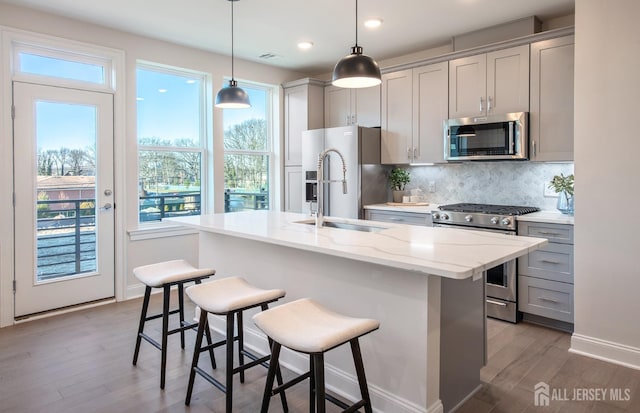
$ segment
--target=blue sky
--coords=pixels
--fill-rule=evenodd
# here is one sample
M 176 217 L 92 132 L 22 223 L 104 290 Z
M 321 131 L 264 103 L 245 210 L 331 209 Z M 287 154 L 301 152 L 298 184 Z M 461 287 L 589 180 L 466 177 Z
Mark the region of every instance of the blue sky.
M 51 149 L 55 150 L 64 147 L 71 149 L 84 149 L 95 145 L 96 137 L 96 108 L 92 106 L 73 104 L 67 104 L 54 102 L 38 101 L 36 105 L 36 135 L 38 140 L 37 146 L 45 151 Z M 73 122 L 68 121 L 73 118 Z

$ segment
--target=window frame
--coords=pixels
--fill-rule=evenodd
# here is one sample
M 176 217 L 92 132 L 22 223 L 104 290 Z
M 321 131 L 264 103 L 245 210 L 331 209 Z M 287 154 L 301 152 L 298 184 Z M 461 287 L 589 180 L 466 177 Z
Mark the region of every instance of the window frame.
M 275 86 L 256 82 L 238 80 L 238 87 L 252 89 L 261 90 L 265 92 L 265 99 L 266 107 L 265 114 L 267 137 L 267 148 L 263 150 L 235 149 L 228 150 L 224 147 L 225 131 L 223 126 L 223 163 L 226 155 L 266 156 L 268 161 L 269 169 L 267 172 L 269 179 L 269 210 L 273 210 L 275 205 L 277 187 L 276 183 L 277 169 L 276 163 L 278 158 L 275 149 L 277 145 L 274 141 L 274 91 Z M 225 78 L 225 85 L 230 79 Z M 241 109 L 224 109 L 227 110 L 243 110 Z M 224 112 L 223 114 L 223 125 L 224 123 Z
M 112 59 L 99 56 L 64 50 L 56 47 L 39 44 L 34 44 L 22 41 L 14 41 L 12 51 L 11 64 L 13 80 L 30 82 L 29 81 L 45 84 L 73 87 L 78 87 L 88 90 L 114 92 L 116 87 L 115 82 L 115 72 Z M 96 82 L 84 81 L 75 79 L 24 72 L 20 70 L 21 60 L 20 56 L 22 53 L 83 64 L 93 65 L 102 67 L 104 78 L 102 83 Z
M 176 76 L 198 78 L 200 82 L 199 89 L 199 141 L 197 146 L 190 147 L 147 145 L 140 145 L 137 127 L 138 115 L 136 109 L 136 131 L 137 165 L 136 172 L 137 182 L 140 182 L 140 152 L 145 151 L 166 152 L 171 153 L 180 152 L 200 154 L 200 215 L 205 214 L 208 206 L 208 195 L 210 191 L 207 169 L 209 166 L 208 111 L 207 87 L 210 75 L 204 72 L 142 60 L 137 60 L 136 65 L 136 94 L 137 96 L 138 69 Z M 140 196 L 139 191 L 136 199 L 137 221 L 139 228 L 150 228 L 168 225 L 160 221 L 140 221 Z

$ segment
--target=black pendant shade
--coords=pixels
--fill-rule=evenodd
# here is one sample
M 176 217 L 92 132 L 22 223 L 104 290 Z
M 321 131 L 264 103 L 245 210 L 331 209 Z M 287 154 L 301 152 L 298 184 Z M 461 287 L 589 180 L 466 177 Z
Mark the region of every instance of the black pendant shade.
M 232 78 L 229 82 L 228 86 L 223 88 L 216 94 L 215 107 L 227 109 L 234 109 L 247 108 L 251 106 L 248 94 L 241 88 L 237 86 L 237 82 L 234 78 L 234 32 L 233 3 L 239 0 L 227 0 L 231 2 L 231 52 L 232 74 Z
M 227 87 L 220 89 L 216 96 L 215 105 L 216 107 L 232 109 L 235 108 L 247 108 L 251 106 L 248 94 L 241 88 L 237 86 L 237 81 L 231 79 Z
M 377 62 L 367 55 L 362 54 L 362 47 L 358 46 L 353 46 L 351 54 L 344 57 L 336 64 L 333 73 L 332 84 L 339 87 L 350 88 L 361 88 L 375 86 L 381 84 L 381 73 Z
M 332 78 L 332 84 L 338 87 L 351 88 L 361 88 L 375 86 L 381 84 L 381 73 L 378 64 L 371 57 L 364 55 L 362 47 L 358 45 L 358 32 L 357 28 L 358 22 L 358 2 L 356 1 L 356 41 L 355 46 L 351 48 L 351 54 L 344 57 L 335 65 Z

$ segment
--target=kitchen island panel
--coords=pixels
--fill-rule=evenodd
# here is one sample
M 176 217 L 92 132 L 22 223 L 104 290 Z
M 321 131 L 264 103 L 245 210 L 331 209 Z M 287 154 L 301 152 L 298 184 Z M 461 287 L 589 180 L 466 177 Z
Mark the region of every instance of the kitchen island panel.
M 440 324 L 440 278 L 394 268 L 315 253 L 262 242 L 207 232 L 200 232 L 200 266 L 212 266 L 217 271 L 214 279 L 229 276 L 241 276 L 257 286 L 264 288 L 284 288 L 288 294 L 275 305 L 305 297 L 315 299 L 337 312 L 356 317 L 375 318 L 381 322 L 380 329 L 362 338 L 361 344 L 367 377 L 374 406 L 379 412 L 428 412 L 442 411 L 439 396 Z M 355 399 L 359 391 L 349 346 L 342 346 L 327 353 L 325 357 L 327 388 L 346 398 Z M 255 312 L 245 314 L 246 344 L 264 355 L 268 350 L 265 336 L 251 323 L 251 317 Z M 307 357 L 284 349 L 280 360 L 289 368 L 300 373 L 308 368 Z M 211 318 L 211 326 L 224 332 L 222 319 Z M 477 302 L 467 304 L 478 307 L 483 299 L 479 296 Z

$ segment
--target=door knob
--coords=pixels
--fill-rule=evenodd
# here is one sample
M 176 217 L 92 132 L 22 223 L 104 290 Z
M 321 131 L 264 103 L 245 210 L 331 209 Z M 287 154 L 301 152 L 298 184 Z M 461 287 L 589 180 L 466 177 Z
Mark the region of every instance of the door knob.
M 105 203 L 103 207 L 99 209 L 106 211 L 110 210 L 111 208 L 112 210 L 112 204 L 110 203 Z

